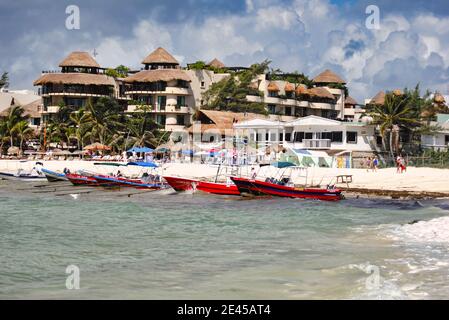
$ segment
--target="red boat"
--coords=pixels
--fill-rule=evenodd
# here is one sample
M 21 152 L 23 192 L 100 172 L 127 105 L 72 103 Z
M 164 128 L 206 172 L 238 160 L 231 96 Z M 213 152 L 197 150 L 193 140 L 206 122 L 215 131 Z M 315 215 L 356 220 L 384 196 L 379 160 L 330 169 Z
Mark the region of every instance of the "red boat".
M 209 193 L 223 195 L 240 195 L 238 188 L 233 184 L 222 183 L 210 182 L 184 178 L 164 176 L 164 178 L 167 182 L 173 189 L 177 191 L 198 190 Z
M 343 199 L 340 189 L 330 188 L 332 189 L 314 188 L 302 188 L 291 186 L 285 184 L 286 181 L 282 181 L 278 182 L 254 180 L 246 178 L 231 177 L 231 179 L 235 184 L 241 194 L 262 195 L 267 195 L 283 197 L 312 199 L 330 201 L 337 201 Z
M 133 179 L 122 177 L 118 177 L 102 175 L 95 175 L 94 178 L 103 186 L 108 186 L 129 187 L 133 187 L 139 189 L 158 189 L 165 188 L 166 184 L 159 182 L 146 182 L 141 179 Z
M 99 185 L 98 181 L 94 178 L 90 176 L 86 176 L 78 174 L 66 174 L 67 179 L 74 185 L 77 186 L 84 185 L 97 186 Z

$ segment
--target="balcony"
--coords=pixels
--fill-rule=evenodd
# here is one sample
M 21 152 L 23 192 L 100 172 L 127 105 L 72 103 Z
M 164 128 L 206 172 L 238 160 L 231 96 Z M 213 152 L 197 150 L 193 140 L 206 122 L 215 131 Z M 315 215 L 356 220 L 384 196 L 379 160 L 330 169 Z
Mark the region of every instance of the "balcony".
M 81 85 L 77 86 L 55 86 L 51 87 L 45 86 L 38 90 L 39 95 L 44 96 L 78 96 L 82 97 L 86 96 L 93 97 L 101 97 L 108 96 L 112 97 L 114 94 L 112 86 L 111 87 L 105 86 L 85 86 Z
M 37 110 L 42 114 L 54 114 L 59 112 L 60 107 L 58 106 L 48 106 L 40 108 Z
M 188 88 L 182 87 L 157 86 L 155 85 L 136 85 L 134 86 L 129 87 L 125 90 L 125 94 L 129 95 L 130 94 L 150 94 L 167 95 L 171 95 L 186 96 L 190 94 Z
M 331 140 L 329 139 L 303 139 L 303 142 L 304 148 L 309 149 L 330 149 L 331 147 Z
M 147 112 L 154 113 L 173 113 L 186 114 L 190 113 L 191 109 L 187 106 L 185 106 L 167 105 L 162 107 L 155 105 L 156 106 L 148 105 L 144 106 L 136 105 L 128 105 L 127 110 L 127 112 L 131 113 L 136 112 L 143 112 L 141 107 L 145 107 L 148 108 Z

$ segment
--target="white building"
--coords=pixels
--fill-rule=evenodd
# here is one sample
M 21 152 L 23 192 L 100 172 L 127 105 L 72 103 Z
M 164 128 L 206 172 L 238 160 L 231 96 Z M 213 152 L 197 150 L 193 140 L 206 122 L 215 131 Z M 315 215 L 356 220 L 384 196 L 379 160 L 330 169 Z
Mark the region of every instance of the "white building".
M 437 114 L 437 121 L 430 124 L 437 126 L 442 129 L 437 132 L 433 134 L 429 135 L 421 135 L 421 144 L 424 149 L 431 149 L 435 150 L 444 151 L 448 150 L 449 146 L 449 114 Z
M 286 149 L 291 161 L 302 163 L 304 164 L 303 159 L 307 158 L 309 165 L 351 167 L 353 156 L 371 154 L 376 150 L 375 141 L 375 130 L 374 126 L 359 122 L 348 122 L 329 119 L 312 115 L 294 120 L 285 122 L 260 119 L 256 119 L 234 124 L 234 128 L 236 132 L 237 139 L 247 140 L 249 145 L 255 145 L 259 148 L 277 144 L 281 145 Z

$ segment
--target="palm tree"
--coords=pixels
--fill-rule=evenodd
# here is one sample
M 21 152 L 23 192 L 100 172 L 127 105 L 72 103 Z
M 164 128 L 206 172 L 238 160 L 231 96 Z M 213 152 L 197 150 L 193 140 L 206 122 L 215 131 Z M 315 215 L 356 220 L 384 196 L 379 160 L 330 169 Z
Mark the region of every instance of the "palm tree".
M 407 126 L 419 124 L 419 119 L 414 116 L 413 108 L 410 103 L 410 96 L 405 94 L 400 94 L 388 93 L 385 98 L 385 101 L 383 105 L 373 105 L 372 110 L 368 113 L 373 119 L 374 124 L 380 125 L 380 132 L 385 146 L 385 143 L 388 132 L 389 135 L 389 149 L 392 159 L 394 159 L 394 153 L 399 153 L 399 138 L 401 129 L 406 128 Z
M 120 120 L 120 116 L 117 109 L 118 104 L 110 99 L 99 99 L 95 105 L 90 101 L 86 104 L 86 110 L 90 115 L 91 119 L 90 123 L 92 132 L 91 139 L 97 139 L 100 143 L 104 144 L 109 135 L 111 135 L 119 130 L 124 125 Z
M 20 152 L 22 152 L 24 140 L 33 136 L 34 132 L 34 131 L 31 127 L 30 129 L 28 122 L 24 120 L 22 120 L 15 124 L 16 125 L 12 128 L 11 133 L 13 135 L 17 135 L 17 138 L 18 136 L 20 142 L 19 143 Z
M 77 140 L 77 145 L 79 150 L 82 150 L 84 147 L 84 143 L 87 138 L 90 137 L 91 133 L 92 119 L 92 115 L 82 108 L 77 112 L 70 114 L 70 120 L 75 127 L 74 133 L 71 137 Z
M 7 131 L 7 125 L 6 121 L 2 118 L 0 118 L 0 155 L 4 154 L 3 153 L 3 148 L 5 143 L 8 142 L 9 139 Z
M 14 146 L 14 140 L 15 136 L 13 130 L 16 125 L 27 118 L 23 116 L 24 110 L 19 106 L 12 106 L 9 110 L 7 115 L 4 119 L 5 133 L 8 138 L 11 147 Z

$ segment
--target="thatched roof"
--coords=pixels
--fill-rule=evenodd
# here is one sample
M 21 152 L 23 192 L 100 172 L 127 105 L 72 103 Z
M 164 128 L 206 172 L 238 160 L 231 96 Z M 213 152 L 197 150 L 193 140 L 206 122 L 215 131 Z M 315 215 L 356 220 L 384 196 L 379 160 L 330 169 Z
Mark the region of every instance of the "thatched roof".
M 445 99 L 440 93 L 436 93 L 434 96 L 434 102 L 438 104 L 440 104 L 445 103 Z
M 356 100 L 350 96 L 347 96 L 345 100 L 345 105 L 356 105 L 358 104 Z
M 369 104 L 382 105 L 385 103 L 385 99 L 386 95 L 384 91 L 380 91 L 372 98 Z
M 87 52 L 72 52 L 58 65 L 61 67 L 83 67 L 100 68 L 100 66 L 91 55 Z
M 278 85 L 274 82 L 270 82 L 267 88 L 268 91 L 279 91 L 279 89 Z
M 313 80 L 316 83 L 339 83 L 344 84 L 347 82 L 344 80 L 338 75 L 332 71 L 328 69 L 316 76 Z
M 326 89 L 321 87 L 316 87 L 308 90 L 308 94 L 311 96 L 314 96 L 322 98 L 326 98 L 330 99 L 335 100 L 335 96 Z
M 69 84 L 92 85 L 101 85 L 114 86 L 115 82 L 114 78 L 101 74 L 77 73 L 49 73 L 43 75 L 33 83 L 35 86 L 42 85 L 50 83 L 57 84 Z
M 296 89 L 295 91 L 296 95 L 304 95 L 308 94 L 308 88 L 303 85 L 299 85 Z
M 167 82 L 173 80 L 178 80 L 191 81 L 190 77 L 183 70 L 177 69 L 158 69 L 154 70 L 144 70 L 130 76 L 124 79 L 124 82 L 128 83 L 141 82 L 150 82 L 165 81 Z
M 40 99 L 20 107 L 24 110 L 23 116 L 28 116 L 32 118 L 39 118 L 40 116 L 39 107 L 43 106 L 42 105 L 42 100 Z M 12 107 L 10 107 L 0 112 L 0 117 L 7 117 Z
M 398 89 L 393 90 L 392 92 L 395 96 L 399 96 L 403 95 L 403 94 L 402 90 Z
M 215 58 L 210 62 L 207 64 L 212 67 L 222 69 L 220 68 L 225 68 L 225 67 L 224 63 L 219 60 L 216 58 Z
M 168 52 L 163 48 L 159 47 L 147 56 L 142 62 L 142 64 L 155 64 L 159 63 L 164 64 L 179 64 L 179 62 Z
M 286 82 L 284 89 L 285 92 L 291 92 L 295 91 L 295 89 L 294 85 L 288 82 Z
M 235 123 L 246 121 L 254 119 L 263 119 L 268 118 L 262 114 L 248 113 L 239 113 L 222 111 L 210 110 L 203 110 L 205 109 L 198 111 L 198 118 L 201 122 L 201 132 L 212 129 L 218 130 L 221 134 L 225 134 L 225 130 L 232 130 Z M 188 127 L 188 132 L 192 134 L 194 126 Z

